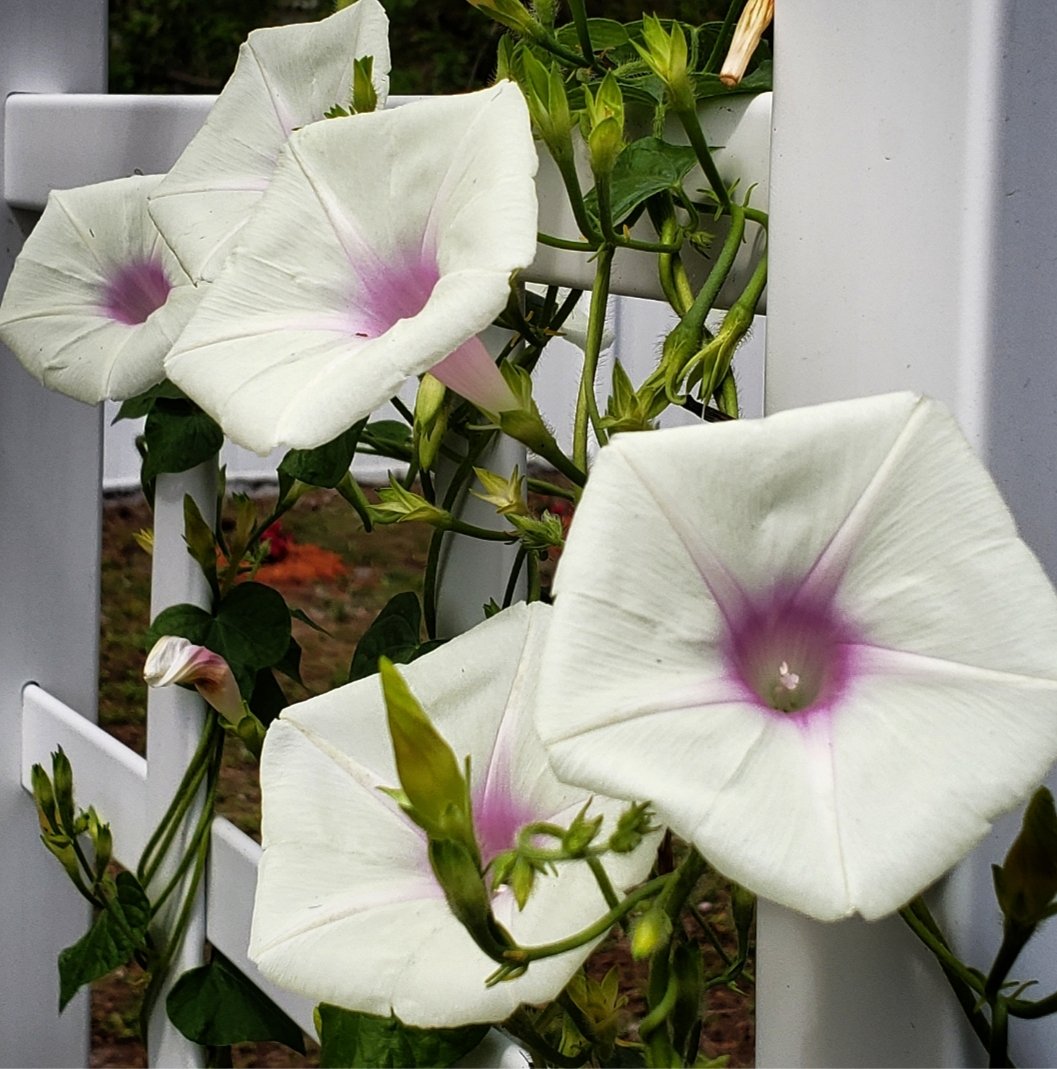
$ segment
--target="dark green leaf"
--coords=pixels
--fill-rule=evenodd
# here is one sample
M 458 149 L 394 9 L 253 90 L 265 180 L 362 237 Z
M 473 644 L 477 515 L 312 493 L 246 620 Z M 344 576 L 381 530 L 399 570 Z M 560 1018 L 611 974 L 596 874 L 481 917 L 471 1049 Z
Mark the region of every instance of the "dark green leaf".
M 272 669 L 260 669 L 255 678 L 251 695 L 248 702 L 251 710 L 262 723 L 267 726 L 286 708 L 288 701 Z
M 157 399 L 147 416 L 144 431 L 147 453 L 142 472 L 143 481 L 147 481 L 162 473 L 185 471 L 214 456 L 223 445 L 223 433 L 214 420 L 196 406 L 185 400 Z
M 219 604 L 215 615 L 188 604 L 167 607 L 154 619 L 147 637 L 153 643 L 166 634 L 183 636 L 195 644 L 205 646 L 223 657 L 232 669 L 244 695 L 251 693 L 257 671 L 280 663 L 288 653 L 291 639 L 290 613 L 282 596 L 272 588 L 253 581 L 236 585 Z
M 129 960 L 135 951 L 145 946 L 147 925 L 150 917 L 150 903 L 135 876 L 128 872 L 121 872 L 116 876 L 115 889 L 108 909 L 100 911 L 88 933 L 77 942 L 61 951 L 58 960 L 60 983 L 60 1012 L 83 985 L 100 978 Z
M 588 32 L 593 49 L 597 52 L 611 51 L 628 45 L 630 38 L 623 24 L 609 19 L 601 18 L 591 18 L 587 20 Z M 575 26 L 571 23 L 557 29 L 555 36 L 562 45 L 574 51 L 579 51 L 579 40 Z
M 408 663 L 417 655 L 421 641 L 421 609 L 417 595 L 412 592 L 404 592 L 394 596 L 380 612 L 358 643 L 349 670 L 349 682 L 371 675 L 377 671 L 378 659 L 384 655 L 395 663 Z
M 411 455 L 411 428 L 405 423 L 394 420 L 377 420 L 369 423 L 364 429 L 361 437 L 364 444 L 369 445 L 375 453 L 400 459 L 409 459 Z
M 695 96 L 698 101 L 724 96 L 751 94 L 771 91 L 772 85 L 772 64 L 770 60 L 765 60 L 749 73 L 735 86 L 725 86 L 716 74 L 698 74 L 695 79 Z
M 696 154 L 690 146 L 672 144 L 655 137 L 645 137 L 629 144 L 618 157 L 611 178 L 611 200 L 614 223 L 622 221 L 650 197 L 662 191 L 677 188 L 696 163 Z M 592 189 L 587 199 L 588 207 L 593 213 L 597 213 L 597 199 Z
M 213 622 L 212 615 L 200 607 L 185 603 L 164 608 L 154 619 L 148 632 L 148 645 L 151 646 L 166 634 L 184 637 L 196 645 L 207 645 L 206 640 Z
M 283 656 L 273 667 L 277 670 L 296 682 L 303 685 L 303 681 L 301 677 L 301 666 L 302 649 L 299 643 L 291 636 L 286 652 Z
M 279 466 L 279 474 L 317 487 L 334 488 L 349 471 L 361 433 L 367 421 L 363 419 L 330 442 L 311 450 L 292 450 L 285 455 Z
M 291 617 L 304 623 L 318 633 L 324 634 L 329 636 L 330 633 L 323 627 L 317 623 L 302 609 L 298 608 L 290 609 Z
M 136 419 L 144 417 L 149 414 L 157 399 L 186 399 L 186 395 L 181 390 L 167 379 L 135 397 L 125 400 L 121 405 L 112 423 L 127 419 Z
M 275 589 L 256 582 L 245 582 L 234 587 L 220 603 L 206 645 L 223 656 L 231 664 L 238 664 L 255 670 L 277 664 L 287 652 L 290 641 L 290 613 L 282 596 Z
M 472 1025 L 460 1028 L 428 1030 L 406 1026 L 395 1016 L 388 1018 L 354 1012 L 323 1003 L 317 1009 L 321 1045 L 320 1060 L 321 1069 L 372 1067 L 387 1069 L 394 1067 L 448 1067 L 481 1042 L 488 1030 L 489 1025 Z
M 186 1038 L 200 1045 L 225 1046 L 241 1042 L 279 1041 L 299 1053 L 304 1054 L 303 1034 L 299 1026 L 215 950 L 210 963 L 182 974 L 169 992 L 166 1005 L 169 1019 Z

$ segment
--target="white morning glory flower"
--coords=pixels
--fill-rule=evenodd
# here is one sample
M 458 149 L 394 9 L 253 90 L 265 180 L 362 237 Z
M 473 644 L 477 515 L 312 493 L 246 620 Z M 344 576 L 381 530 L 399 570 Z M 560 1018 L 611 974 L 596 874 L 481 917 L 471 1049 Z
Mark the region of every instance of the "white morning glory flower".
M 997 490 L 942 406 L 906 393 L 797 410 L 764 419 L 620 436 L 600 452 L 556 575 L 557 601 L 541 671 L 538 723 L 559 777 L 613 795 L 651 800 L 660 818 L 728 875 L 761 895 L 820 919 L 881 916 L 898 908 L 957 862 L 988 830 L 991 819 L 1023 799 L 1057 757 L 1057 598 L 1034 556 L 1020 540 Z
M 328 120 L 305 128 L 291 137 L 271 184 L 228 263 L 167 361 L 168 376 L 216 419 L 234 441 L 263 454 L 278 446 L 310 448 L 327 442 L 394 395 L 408 377 L 429 370 L 453 389 L 494 411 L 516 404 L 477 335 L 507 304 L 510 274 L 534 257 L 537 207 L 533 178 L 537 164 L 526 106 L 517 85 L 504 81 L 493 88 L 461 96 L 433 98 L 388 111 Z
M 135 176 L 78 188 L 51 192 L 46 208 L 17 259 L 0 306 L 0 340 L 8 345 L 28 371 L 47 387 L 89 403 L 134 396 L 164 379 L 163 358 L 192 313 L 199 296 L 147 214 L 146 198 L 160 176 Z
M 372 80 L 381 102 L 385 102 L 390 64 L 387 15 L 378 0 L 359 0 L 323 21 L 254 30 L 241 47 L 235 68 L 202 127 L 151 198 L 150 210 L 158 226 L 194 280 L 215 278 L 242 228 L 269 183 L 280 152 L 292 130 L 320 120 L 333 105 L 347 106 L 352 92 L 354 59 L 373 56 Z
M 267 978 L 312 998 L 422 1026 L 448 1026 L 505 1019 L 520 1004 L 550 1000 L 565 986 L 591 948 L 533 963 L 522 977 L 487 988 L 484 981 L 498 966 L 479 949 L 450 911 L 428 861 L 426 836 L 380 788 L 399 785 L 377 675 L 288 708 L 269 729 L 262 758 L 263 844 L 249 954 Z M 587 792 L 560 784 L 550 771 L 532 721 L 533 687 L 550 609 L 538 604 L 508 609 L 400 671 L 459 760 L 469 754 L 475 829 L 485 862 L 512 845 L 518 828 L 543 819 L 567 826 L 589 797 Z M 493 907 L 498 920 L 523 944 L 538 944 L 573 934 L 606 913 L 607 907 L 585 862 L 564 862 L 557 875 L 540 877 L 522 913 L 507 887 L 494 894 Z M 658 839 L 652 835 L 630 855 L 605 855 L 605 865 L 616 886 L 627 887 L 647 876 Z M 596 797 L 589 812 L 615 818 L 621 806 Z

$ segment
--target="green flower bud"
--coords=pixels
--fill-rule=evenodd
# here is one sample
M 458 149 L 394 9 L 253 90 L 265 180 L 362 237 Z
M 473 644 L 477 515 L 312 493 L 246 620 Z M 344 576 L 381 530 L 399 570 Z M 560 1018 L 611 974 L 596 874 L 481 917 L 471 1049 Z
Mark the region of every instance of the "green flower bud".
M 997 899 L 1007 921 L 1021 927 L 1032 928 L 1054 913 L 1051 904 L 1057 893 L 1057 816 L 1052 795 L 1046 788 L 1040 788 L 1033 796 L 1026 809 L 1020 832 L 1010 848 L 1001 867 L 994 865 L 993 870 Z
M 422 376 L 416 397 L 414 413 L 413 443 L 421 468 L 430 468 L 435 461 L 447 428 L 446 387 L 428 371 Z
M 354 113 L 369 113 L 375 111 L 377 104 L 377 94 L 373 82 L 373 56 L 365 56 L 360 58 L 354 58 L 353 65 L 352 107 Z
M 472 5 L 482 11 L 501 24 L 520 33 L 531 37 L 537 35 L 542 29 L 526 8 L 516 0 L 468 0 Z
M 643 45 L 636 41 L 631 42 L 649 68 L 664 82 L 673 106 L 678 110 L 693 110 L 695 106 L 695 96 L 688 70 L 688 50 L 686 38 L 682 26 L 674 21 L 670 32 L 665 29 L 659 17 L 646 15 L 643 20 Z
M 390 486 L 378 490 L 379 504 L 368 506 L 369 515 L 374 522 L 383 525 L 401 522 L 421 521 L 442 529 L 447 529 L 451 527 L 453 519 L 450 513 L 430 503 L 423 497 L 403 488 L 390 474 Z
M 570 857 L 583 857 L 600 830 L 603 820 L 601 815 L 591 819 L 587 819 L 587 811 L 590 805 L 590 800 L 577 814 L 569 826 L 562 835 L 561 844 L 563 851 Z
M 555 158 L 572 158 L 571 134 L 573 121 L 565 85 L 560 69 L 555 63 L 548 69 L 528 48 L 521 48 L 517 57 L 521 75 L 518 80 L 524 94 L 535 129 Z
M 525 482 L 516 465 L 510 476 L 505 478 L 487 469 L 474 467 L 474 471 L 485 492 L 470 491 L 478 498 L 493 505 L 498 514 L 506 516 L 528 516 L 529 512 L 525 495 Z
M 614 360 L 612 376 L 612 390 L 602 422 L 604 427 L 614 432 L 655 430 L 655 421 L 668 403 L 668 398 L 658 382 L 656 389 L 648 379 L 641 391 L 636 392 L 627 374 L 619 360 Z
M 505 949 L 513 945 L 513 940 L 495 920 L 491 910 L 490 897 L 481 874 L 475 851 L 471 854 L 463 843 L 447 839 L 431 839 L 429 843 L 429 859 L 435 875 L 443 891 L 450 909 L 480 948 L 494 960 L 501 961 Z
M 73 794 L 73 785 L 72 768 L 69 761 L 61 747 L 52 755 L 53 765 L 52 781 L 59 826 L 66 829 L 72 829 L 75 822 L 74 818 L 75 808 Z
M 38 817 L 42 831 L 47 832 L 53 832 L 58 831 L 57 815 L 54 795 L 51 782 L 41 764 L 33 764 L 31 772 L 32 793 L 38 810 Z
M 518 531 L 519 540 L 526 549 L 538 552 L 543 552 L 552 547 L 561 547 L 564 543 L 564 529 L 561 518 L 545 510 L 540 518 L 512 515 L 507 518 Z
M 638 803 L 632 805 L 620 815 L 616 828 L 609 838 L 608 847 L 611 851 L 618 853 L 629 853 L 639 846 L 644 836 L 656 830 L 648 803 Z
M 400 783 L 408 802 L 408 813 L 427 833 L 431 839 L 453 839 L 476 859 L 478 855 L 472 820 L 469 787 L 453 751 L 435 728 L 400 674 L 389 659 L 383 656 L 379 660 L 379 673 L 388 715 L 388 723 Z
M 633 958 L 641 960 L 651 956 L 668 945 L 672 934 L 672 922 L 666 911 L 655 904 L 634 920 L 630 934 L 630 946 Z

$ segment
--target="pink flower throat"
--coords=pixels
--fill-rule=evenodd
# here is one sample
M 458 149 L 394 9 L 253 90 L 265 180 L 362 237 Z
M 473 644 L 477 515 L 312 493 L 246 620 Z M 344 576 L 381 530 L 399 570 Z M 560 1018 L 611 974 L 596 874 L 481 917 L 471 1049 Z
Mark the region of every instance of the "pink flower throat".
M 109 318 L 126 325 L 136 325 L 145 322 L 150 315 L 165 304 L 172 287 L 159 261 L 150 257 L 131 261 L 121 266 L 107 284 L 103 299 L 103 310 Z

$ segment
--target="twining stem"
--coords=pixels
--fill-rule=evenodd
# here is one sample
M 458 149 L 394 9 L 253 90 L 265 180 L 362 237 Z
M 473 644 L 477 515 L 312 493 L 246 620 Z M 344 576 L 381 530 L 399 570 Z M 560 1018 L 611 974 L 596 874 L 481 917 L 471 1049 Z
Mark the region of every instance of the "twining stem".
M 588 66 L 596 66 L 596 60 L 590 36 L 585 6 L 583 0 L 569 0 L 569 8 L 572 15 L 579 45 L 583 54 L 584 60 Z
M 714 73 L 720 68 L 727 52 L 733 32 L 733 25 L 744 4 L 744 0 L 730 0 L 725 17 L 704 68 L 705 73 Z
M 691 108 L 676 108 L 675 113 L 686 133 L 691 146 L 718 202 L 724 211 L 729 211 L 732 203 L 727 190 L 716 167 L 695 110 Z
M 658 894 L 670 880 L 670 874 L 656 878 L 631 891 L 616 907 L 611 909 L 597 921 L 575 934 L 554 942 L 532 946 L 519 946 L 505 950 L 503 957 L 506 962 L 521 964 L 557 955 L 580 947 L 603 935 L 641 902 Z
M 599 857 L 590 855 L 586 860 L 595 878 L 603 897 L 610 909 L 618 908 L 620 900 Z
M 582 471 L 587 471 L 587 455 L 588 425 L 593 425 L 598 443 L 603 446 L 608 439 L 602 427 L 595 394 L 595 378 L 604 329 L 614 247 L 606 245 L 599 250 L 590 304 L 588 328 L 579 391 L 574 419 L 573 464 Z
M 195 751 L 175 792 L 173 798 L 143 850 L 136 872 L 137 878 L 144 887 L 149 883 L 176 833 L 181 819 L 191 804 L 195 793 L 204 776 L 213 743 L 218 728 L 216 716 L 208 710 L 201 735 Z
M 942 969 L 969 1023 L 985 1048 L 989 1049 L 991 1041 L 991 1026 L 979 1009 L 982 981 L 974 974 L 955 956 L 923 899 L 919 896 L 898 912 L 900 916 L 919 940 L 930 950 Z
M 540 494 L 563 498 L 569 501 L 576 501 L 577 495 L 566 487 L 561 486 L 535 477 L 529 476 L 527 479 L 527 484 L 530 489 Z
M 526 558 L 527 550 L 522 546 L 518 548 L 512 567 L 510 572 L 501 607 L 505 609 L 511 605 L 517 588 L 517 582 Z

